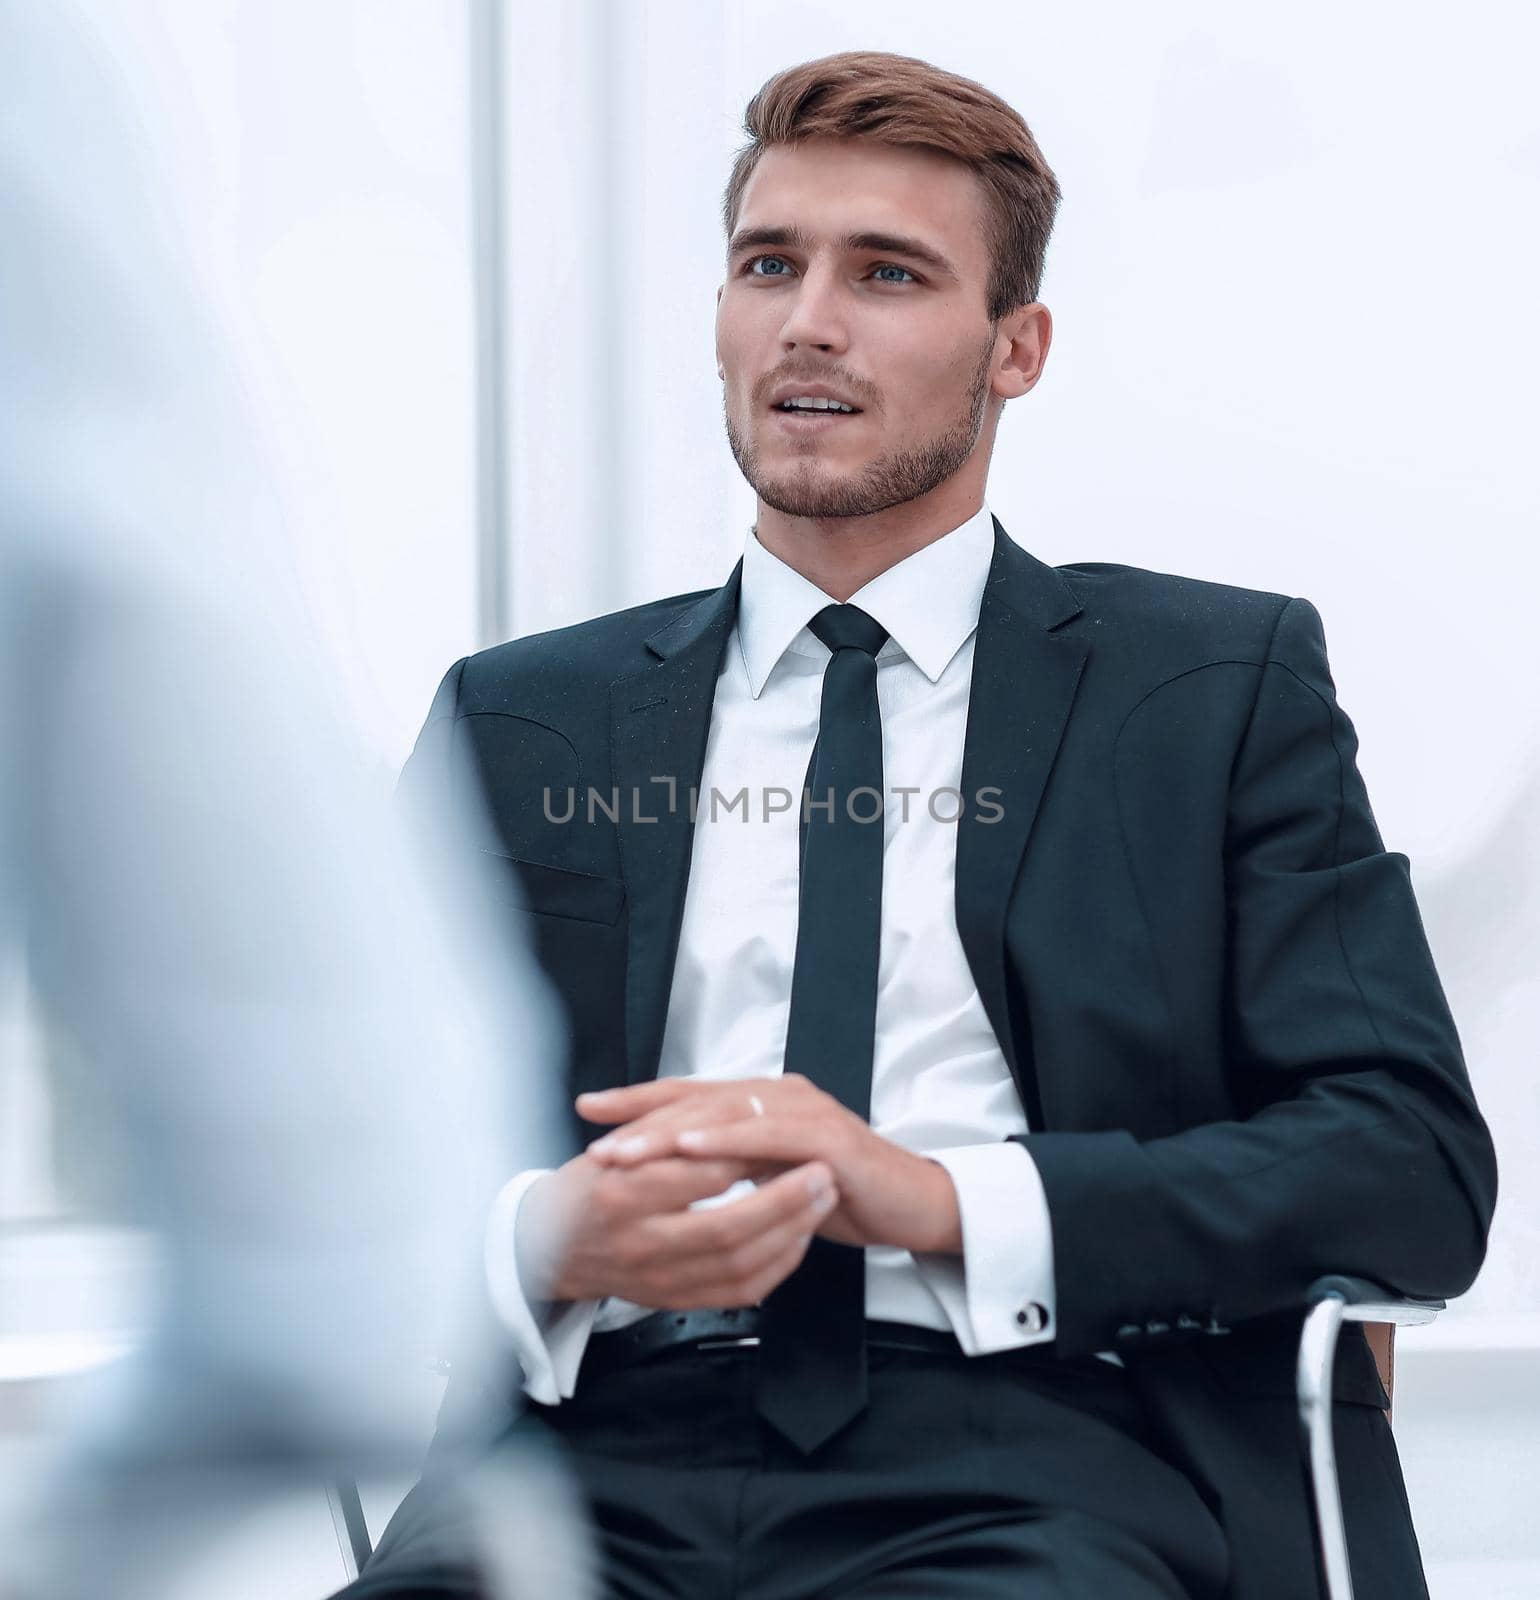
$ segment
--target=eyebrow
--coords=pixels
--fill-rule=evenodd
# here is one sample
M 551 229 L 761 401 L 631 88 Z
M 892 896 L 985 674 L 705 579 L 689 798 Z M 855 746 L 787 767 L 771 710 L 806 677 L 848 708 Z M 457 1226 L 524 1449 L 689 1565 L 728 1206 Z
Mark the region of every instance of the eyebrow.
M 851 232 L 835 242 L 846 249 L 856 251 L 871 250 L 908 257 L 924 264 L 940 275 L 960 282 L 959 275 L 948 259 L 934 248 L 913 237 L 874 231 Z M 810 252 L 812 241 L 810 235 L 799 226 L 764 226 L 739 230 L 730 241 L 728 252 L 729 260 L 750 247 L 789 248 Z

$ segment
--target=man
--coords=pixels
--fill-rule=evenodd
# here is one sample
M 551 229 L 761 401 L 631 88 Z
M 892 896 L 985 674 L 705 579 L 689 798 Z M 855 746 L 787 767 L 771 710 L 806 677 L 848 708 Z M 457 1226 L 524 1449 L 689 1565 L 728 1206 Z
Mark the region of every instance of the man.
M 724 208 L 729 244 L 716 328 L 729 443 L 759 502 L 742 558 L 722 588 L 679 595 L 468 657 L 445 676 L 408 779 L 446 774 L 485 790 L 496 827 L 484 863 L 524 919 L 569 1009 L 580 1156 L 507 1186 L 488 1235 L 490 1281 L 526 1365 L 527 1427 L 560 1442 L 587 1490 L 615 1595 L 1064 1596 L 1284 1600 L 1318 1592 L 1290 1395 L 1304 1289 L 1325 1271 L 1360 1272 L 1408 1295 L 1458 1295 L 1480 1268 L 1495 1195 L 1495 1163 L 1400 856 L 1382 848 L 1309 601 L 1095 562 L 1050 569 L 1014 543 L 983 501 L 1000 411 L 1041 376 L 1052 320 L 1036 297 L 1059 188 L 1018 114 L 979 86 L 906 57 L 852 52 L 782 72 L 755 96 Z M 1355 1580 L 1361 1597 L 1426 1593 L 1374 1359 L 1356 1327 L 1338 1353 L 1336 1423 Z M 407 1551 L 427 1513 L 408 1499 L 387 1542 Z M 397 1594 L 384 1551 L 368 1594 Z

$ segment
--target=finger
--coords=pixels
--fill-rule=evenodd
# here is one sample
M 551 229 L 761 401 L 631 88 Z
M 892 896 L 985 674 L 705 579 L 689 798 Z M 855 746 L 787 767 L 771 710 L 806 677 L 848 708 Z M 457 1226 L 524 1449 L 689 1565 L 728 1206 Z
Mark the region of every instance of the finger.
M 773 1159 L 790 1162 L 803 1162 L 821 1159 L 835 1166 L 834 1125 L 824 1120 L 804 1116 L 793 1118 L 769 1114 L 731 1121 L 695 1122 L 679 1128 L 673 1136 L 676 1152 L 693 1156 L 726 1157 L 749 1160 Z
M 586 1152 L 604 1165 L 638 1165 L 659 1155 L 680 1153 L 674 1149 L 674 1133 L 682 1126 L 707 1120 L 712 1113 L 698 1104 L 693 1109 L 667 1106 L 655 1110 L 591 1142 Z
M 674 1137 L 681 1128 L 769 1115 L 766 1111 L 756 1110 L 756 1100 L 762 1108 L 766 1097 L 721 1085 L 712 1086 L 722 1092 L 678 1098 L 595 1140 L 587 1148 L 595 1159 L 606 1165 L 634 1165 L 668 1154 L 678 1154 Z
M 834 1189 L 832 1174 L 823 1162 L 815 1162 L 796 1167 L 757 1187 L 754 1193 L 712 1208 L 657 1216 L 652 1227 L 661 1249 L 665 1255 L 690 1257 L 733 1249 L 765 1230 L 800 1214 L 814 1200 L 814 1189 Z
M 747 1175 L 747 1163 L 722 1160 L 696 1160 L 670 1156 L 631 1170 L 614 1171 L 610 1180 L 622 1184 L 626 1203 L 638 1213 L 666 1213 L 679 1212 L 696 1200 L 710 1198 L 722 1193 Z
M 730 1114 L 724 1107 L 708 1107 L 697 1102 L 687 1106 L 672 1106 L 661 1108 L 594 1141 L 588 1147 L 588 1153 L 604 1165 L 634 1166 L 662 1156 L 682 1154 L 676 1147 L 675 1136 L 684 1127 L 703 1124 L 718 1119 L 727 1120 Z
M 819 1200 L 804 1196 L 797 1208 L 738 1243 L 719 1249 L 679 1267 L 674 1279 L 677 1291 L 700 1296 L 700 1303 L 721 1306 L 753 1304 L 794 1269 L 808 1249 L 811 1238 L 837 1202 L 836 1192 L 827 1189 Z
M 659 1106 L 665 1105 L 700 1087 L 699 1080 L 669 1077 L 605 1090 L 580 1093 L 574 1100 L 574 1106 L 583 1120 L 599 1123 L 627 1122 L 643 1115 Z

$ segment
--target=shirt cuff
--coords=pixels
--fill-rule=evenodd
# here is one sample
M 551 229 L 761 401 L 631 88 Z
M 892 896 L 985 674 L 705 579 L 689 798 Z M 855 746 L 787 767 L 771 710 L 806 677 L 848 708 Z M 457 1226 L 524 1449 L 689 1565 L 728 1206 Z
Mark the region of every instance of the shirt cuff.
M 963 1253 L 914 1253 L 913 1258 L 923 1280 L 939 1300 L 966 1355 L 973 1356 L 1045 1342 L 1056 1336 L 1056 1302 L 1052 1234 L 1046 1195 L 1034 1159 L 1020 1143 L 1002 1141 L 923 1153 L 946 1168 L 957 1192 L 963 1242 Z
M 484 1256 L 486 1281 L 493 1306 L 510 1335 L 522 1372 L 524 1393 L 541 1404 L 555 1405 L 574 1394 L 577 1375 L 599 1305 L 599 1301 L 540 1302 L 538 1314 L 518 1274 L 517 1221 L 519 1206 L 531 1187 L 553 1169 L 530 1169 L 516 1175 L 499 1192 L 491 1206 L 486 1229 Z

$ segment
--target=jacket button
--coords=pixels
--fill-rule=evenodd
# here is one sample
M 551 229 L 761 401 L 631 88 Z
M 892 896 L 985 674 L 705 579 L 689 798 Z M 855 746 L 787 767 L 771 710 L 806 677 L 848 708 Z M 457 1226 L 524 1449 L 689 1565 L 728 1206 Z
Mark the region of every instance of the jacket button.
M 1151 1320 L 1145 1326 L 1145 1330 L 1149 1335 L 1156 1336 L 1165 1334 L 1171 1331 L 1170 1323 L 1159 1320 Z
M 1144 1335 L 1144 1328 L 1137 1324 L 1125 1324 L 1118 1329 L 1115 1338 L 1119 1341 L 1126 1342 L 1140 1340 Z
M 1201 1322 L 1185 1313 L 1177 1315 L 1176 1322 L 1176 1328 L 1184 1330 L 1201 1330 L 1203 1326 Z
M 1046 1308 L 1036 1302 L 1029 1302 L 1026 1306 L 1018 1310 L 1014 1316 L 1017 1323 L 1032 1332 L 1041 1331 L 1047 1324 L 1048 1318 Z

